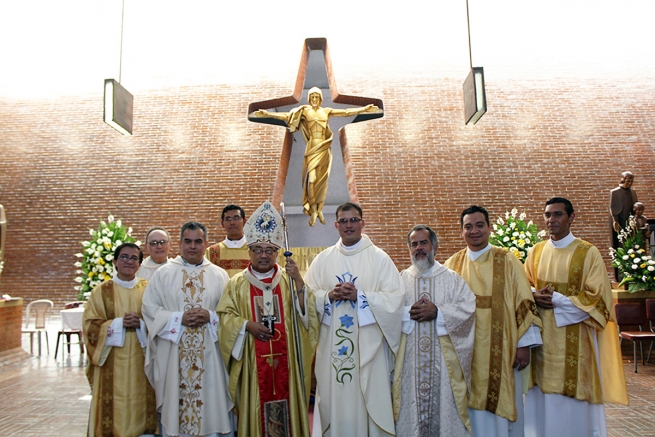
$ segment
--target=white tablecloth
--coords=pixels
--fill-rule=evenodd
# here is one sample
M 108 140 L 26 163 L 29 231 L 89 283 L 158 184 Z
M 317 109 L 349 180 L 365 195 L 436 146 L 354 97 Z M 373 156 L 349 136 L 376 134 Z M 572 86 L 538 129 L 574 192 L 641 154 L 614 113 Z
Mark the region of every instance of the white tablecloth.
M 61 316 L 62 326 L 62 330 L 69 330 L 82 331 L 82 319 L 84 310 L 83 306 L 78 308 L 66 309 L 60 311 Z

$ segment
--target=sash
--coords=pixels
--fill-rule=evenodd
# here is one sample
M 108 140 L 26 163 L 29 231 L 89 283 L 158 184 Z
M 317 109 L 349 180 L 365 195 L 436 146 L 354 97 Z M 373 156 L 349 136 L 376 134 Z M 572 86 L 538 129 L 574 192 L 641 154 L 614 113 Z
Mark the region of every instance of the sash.
M 263 323 L 269 326 L 273 325 L 274 334 L 272 340 L 266 342 L 253 338 L 254 343 L 261 410 L 262 435 L 270 435 L 291 436 L 291 430 L 289 404 L 289 376 L 288 351 L 283 308 L 283 300 L 279 282 L 281 275 L 278 269 L 274 278 L 269 278 L 259 281 L 247 270 L 246 276 L 250 283 L 250 298 L 254 323 Z

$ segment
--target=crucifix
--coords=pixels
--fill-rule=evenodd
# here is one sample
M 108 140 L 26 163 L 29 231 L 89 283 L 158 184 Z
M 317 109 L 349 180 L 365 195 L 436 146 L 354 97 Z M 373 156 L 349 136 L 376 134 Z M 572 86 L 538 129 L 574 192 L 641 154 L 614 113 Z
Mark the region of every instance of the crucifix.
M 268 365 L 273 369 L 271 373 L 272 375 L 273 395 L 277 394 L 276 393 L 275 386 L 275 370 L 277 366 L 277 363 L 274 357 L 279 356 L 285 355 L 282 353 L 273 353 L 273 344 L 272 346 L 273 341 L 279 341 L 279 335 L 277 339 L 271 338 L 269 341 L 270 353 L 265 355 L 261 355 L 261 358 L 265 358 Z M 273 336 L 275 333 L 273 331 Z
M 324 213 L 336 212 L 336 206 L 347 201 L 358 201 L 351 168 L 347 168 L 349 158 L 345 149 L 346 138 L 345 133 L 341 128 L 347 124 L 383 117 L 383 104 L 380 99 L 343 95 L 338 94 L 333 76 L 326 38 L 306 39 L 294 94 L 288 97 L 256 102 L 248 106 L 249 121 L 278 125 L 287 127 L 282 156 L 273 195 L 273 204 L 285 201 L 293 228 L 300 230 L 292 235 L 291 246 L 312 246 L 333 244 L 331 235 L 324 242 L 315 231 L 308 232 L 317 220 L 325 224 Z M 302 226 L 299 222 L 303 214 L 310 216 L 309 221 Z M 305 148 L 292 147 L 293 143 L 305 144 Z M 339 135 L 333 135 L 332 130 L 338 131 Z M 339 122 L 331 117 L 339 117 Z M 302 241 L 303 235 L 308 241 Z M 328 192 L 328 181 L 331 188 Z M 333 163 L 333 155 L 337 157 Z

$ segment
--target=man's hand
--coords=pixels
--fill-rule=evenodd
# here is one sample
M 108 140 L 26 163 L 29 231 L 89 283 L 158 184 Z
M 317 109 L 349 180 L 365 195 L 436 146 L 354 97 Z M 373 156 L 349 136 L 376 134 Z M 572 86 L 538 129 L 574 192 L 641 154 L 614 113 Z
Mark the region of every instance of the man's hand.
M 423 297 L 411 306 L 410 311 L 410 318 L 418 322 L 430 321 L 436 319 L 438 311 L 437 306 Z
M 286 258 L 286 262 L 285 269 L 287 273 L 294 281 L 296 286 L 296 290 L 302 289 L 305 284 L 301 274 L 295 261 L 290 258 Z
M 615 232 L 620 233 L 621 229 L 621 228 L 618 222 L 617 221 L 613 221 L 613 228 Z
M 522 348 L 517 348 L 515 361 L 513 367 L 520 371 L 524 369 L 530 362 L 530 347 L 520 347 Z
M 548 284 L 547 286 L 539 290 L 536 290 L 533 296 L 537 305 L 538 306 L 545 309 L 553 309 L 554 307 L 552 300 L 552 295 L 553 291 Z
M 139 328 L 140 326 L 140 320 L 138 314 L 134 312 L 128 312 L 124 314 L 123 319 L 123 327 L 126 328 Z
M 210 315 L 208 310 L 201 308 L 193 308 L 188 310 L 183 313 L 182 321 L 182 325 L 190 327 L 198 327 L 202 326 L 210 321 Z
M 357 301 L 357 288 L 351 283 L 349 282 L 337 283 L 334 288 L 328 295 L 330 301 L 346 300 L 353 301 Z
M 268 341 L 272 339 L 272 335 L 268 327 L 260 323 L 253 322 L 249 320 L 246 325 L 246 330 L 257 339 L 263 341 Z

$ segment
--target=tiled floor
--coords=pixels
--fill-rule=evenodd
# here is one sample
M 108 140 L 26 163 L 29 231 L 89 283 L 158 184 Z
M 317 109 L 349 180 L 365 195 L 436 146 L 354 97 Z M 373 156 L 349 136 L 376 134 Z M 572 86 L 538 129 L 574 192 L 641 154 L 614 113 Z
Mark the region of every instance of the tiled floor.
M 54 319 L 50 336 L 50 354 L 46 355 L 45 344 L 42 357 L 33 357 L 23 350 L 0 356 L 0 437 L 52 437 L 85 436 L 90 402 L 90 389 L 84 373 L 85 358 L 80 356 L 80 349 L 74 345 L 70 354 L 54 359 L 56 332 L 59 321 Z M 655 437 L 655 358 L 644 366 L 639 363 L 639 373 L 635 374 L 631 353 L 624 346 L 624 366 L 630 397 L 630 406 L 606 405 L 608 428 L 610 437 Z M 29 341 L 27 336 L 23 339 L 25 350 L 29 350 Z

